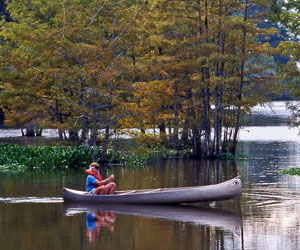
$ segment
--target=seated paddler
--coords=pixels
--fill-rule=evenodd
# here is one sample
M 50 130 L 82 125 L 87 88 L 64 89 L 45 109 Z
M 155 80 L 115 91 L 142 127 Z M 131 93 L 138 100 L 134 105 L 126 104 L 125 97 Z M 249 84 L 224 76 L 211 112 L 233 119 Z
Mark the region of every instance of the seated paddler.
M 112 175 L 103 181 L 102 178 L 99 172 L 99 168 L 100 168 L 99 164 L 96 162 L 94 162 L 90 164 L 89 169 L 85 170 L 85 171 L 88 175 L 86 181 L 86 191 L 90 194 L 104 195 L 107 194 L 114 194 L 116 189 L 116 185 L 112 180 L 114 179 L 114 175 Z

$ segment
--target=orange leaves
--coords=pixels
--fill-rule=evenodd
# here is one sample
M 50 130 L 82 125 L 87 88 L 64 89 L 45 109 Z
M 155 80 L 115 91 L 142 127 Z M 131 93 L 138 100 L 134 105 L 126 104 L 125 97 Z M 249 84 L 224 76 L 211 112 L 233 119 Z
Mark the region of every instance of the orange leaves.
M 159 75 L 162 77 L 168 77 L 169 75 L 165 70 L 161 69 L 159 72 Z
M 172 118 L 173 115 L 171 111 L 172 104 L 174 100 L 174 92 L 171 85 L 166 81 L 156 80 L 149 82 L 140 82 L 135 84 L 135 95 L 137 104 L 135 108 L 136 108 L 136 112 L 138 116 L 138 119 L 142 119 L 143 123 L 147 126 L 151 126 L 151 124 L 158 124 L 159 122 L 163 122 L 167 121 Z
M 88 1 L 88 2 L 72 0 L 62 5 L 60 1 L 53 0 L 42 4 L 38 1 L 32 2 L 30 6 L 24 1 L 10 2 L 8 5 L 15 22 L 6 23 L 2 33 L 11 43 L 11 47 L 7 46 L 10 57 L 7 61 L 13 68 L 11 74 L 7 75 L 7 81 L 11 84 L 12 88 L 6 88 L 9 98 L 10 114 L 17 119 L 18 114 L 24 114 L 26 109 L 32 112 L 32 119 L 43 120 L 43 122 L 61 127 L 62 122 L 73 128 L 72 121 L 79 125 L 84 113 L 90 121 L 96 116 L 99 121 L 98 127 L 102 127 L 115 117 L 124 115 L 126 107 L 121 101 L 128 100 L 127 96 L 129 91 L 126 73 L 129 68 L 125 59 L 126 50 L 130 47 L 132 33 L 130 29 L 132 22 L 132 8 L 123 2 L 111 5 L 107 4 L 103 1 Z M 13 93 L 18 87 L 22 90 L 18 92 L 18 104 L 25 105 L 13 105 L 17 98 Z M 26 97 L 26 89 L 30 90 L 32 102 Z M 40 114 L 40 110 L 44 110 L 44 114 Z M 18 12 L 22 8 L 22 12 Z
M 112 1 L 98 0 L 80 1 L 76 0 L 60 1 L 30 1 L 6 1 L 16 22 L 6 23 L 2 28 L 1 34 L 7 42 L 5 49 L 7 56 L 5 63 L 9 64 L 12 70 L 5 75 L 6 100 L 1 101 L 8 104 L 12 115 L 21 122 L 26 122 L 21 118 L 29 109 L 32 113 L 31 119 L 36 119 L 60 128 L 81 128 L 90 129 L 94 126 L 99 129 L 112 124 L 128 128 L 137 127 L 142 129 L 160 127 L 197 129 L 201 138 L 204 127 L 209 134 L 213 128 L 215 119 L 223 115 L 222 110 L 226 105 L 253 105 L 245 96 L 257 96 L 258 84 L 265 84 L 270 74 L 268 66 L 272 64 L 267 58 L 273 51 L 268 44 L 259 44 L 256 39 L 258 35 L 268 35 L 275 31 L 260 29 L 256 24 L 255 13 L 245 19 L 243 15 L 245 2 L 235 0 L 213 1 L 176 1 L 158 0 L 145 2 L 135 1 Z M 295 52 L 296 48 L 283 48 L 286 54 L 290 51 Z

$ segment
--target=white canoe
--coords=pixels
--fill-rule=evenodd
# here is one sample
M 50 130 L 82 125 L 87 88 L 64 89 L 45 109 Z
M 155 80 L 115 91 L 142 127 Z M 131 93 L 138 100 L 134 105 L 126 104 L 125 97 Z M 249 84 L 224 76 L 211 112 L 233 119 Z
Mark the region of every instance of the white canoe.
M 67 188 L 63 188 L 63 197 L 64 201 L 68 201 L 84 203 L 111 204 L 173 204 L 180 203 L 203 202 L 223 200 L 234 198 L 240 195 L 242 190 L 242 183 L 239 177 L 217 184 L 202 186 L 185 187 L 175 188 L 164 188 L 154 189 L 136 190 L 118 191 L 113 195 L 93 195 L 87 194 L 87 192 L 75 190 Z

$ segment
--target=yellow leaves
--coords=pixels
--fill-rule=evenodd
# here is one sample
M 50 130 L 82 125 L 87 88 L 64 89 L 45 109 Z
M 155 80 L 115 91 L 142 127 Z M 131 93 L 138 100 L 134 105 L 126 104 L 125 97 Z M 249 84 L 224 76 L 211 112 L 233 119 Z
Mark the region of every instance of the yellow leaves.
M 201 81 L 202 77 L 202 74 L 198 74 L 196 73 L 194 74 L 193 74 L 190 76 L 191 80 L 196 81 Z
M 162 69 L 161 69 L 159 73 L 160 76 L 164 77 L 168 77 L 168 73 Z
M 257 46 L 256 47 L 256 52 L 259 54 L 270 54 L 270 50 L 271 50 L 269 43 L 263 43 L 265 44 L 261 44 Z
M 223 77 L 211 76 L 209 79 L 210 86 L 215 87 L 221 86 L 224 82 Z
M 126 57 L 126 51 L 131 41 L 128 35 L 131 31 L 133 20 L 127 3 L 122 2 L 110 5 L 103 5 L 97 1 L 70 1 L 63 6 L 57 0 L 42 2 L 38 1 L 31 2 L 32 9 L 21 1 L 8 2 L 9 8 L 13 10 L 13 17 L 15 22 L 7 23 L 1 29 L 2 34 L 11 43 L 11 47 L 7 46 L 10 56 L 6 61 L 14 67 L 12 73 L 7 74 L 6 95 L 12 116 L 17 119 L 18 114 L 22 114 L 25 109 L 31 110 L 34 118 L 44 120 L 45 116 L 40 114 L 40 110 L 49 111 L 47 119 L 55 122 L 56 117 L 53 110 L 57 108 L 61 112 L 69 115 L 68 123 L 80 118 L 83 112 L 91 116 L 108 117 L 116 112 L 119 116 L 126 108 L 135 109 L 129 105 L 122 104 L 122 98 L 129 100 L 126 96 L 129 91 L 127 80 L 123 75 L 127 70 Z
M 136 91 L 136 98 L 139 98 L 137 109 L 139 113 L 139 117 L 143 117 L 144 120 L 151 124 L 155 120 L 162 120 L 169 119 L 173 116 L 169 112 L 167 107 L 169 107 L 173 101 L 172 97 L 174 93 L 171 86 L 166 86 L 164 82 L 156 80 L 158 81 L 154 81 L 147 83 L 135 83 Z M 168 113 L 164 113 L 165 110 Z
M 149 41 L 150 46 L 157 47 L 162 46 L 162 45 L 165 40 L 166 39 L 162 36 L 164 35 L 160 35 L 154 34 L 150 36 L 148 41 Z
M 290 57 L 290 59 L 293 59 L 298 57 L 296 56 L 295 58 L 295 55 L 299 55 L 300 45 L 299 43 L 295 43 L 291 41 L 284 41 L 280 43 L 277 49 L 277 50 L 285 56 Z M 294 58 L 292 56 L 294 55 Z
M 258 34 L 263 35 L 274 33 L 272 29 L 263 31 L 256 26 L 255 19 L 244 21 L 241 12 L 243 7 L 240 1 L 222 1 L 223 6 L 221 13 L 217 2 L 207 1 L 206 9 L 203 1 L 178 1 L 152 0 L 139 5 L 130 6 L 131 1 L 81 1 L 77 0 L 65 1 L 42 1 L 34 0 L 32 9 L 22 5 L 22 1 L 8 1 L 8 5 L 13 9 L 15 22 L 3 25 L 1 35 L 10 42 L 7 61 L 13 66 L 14 71 L 6 76 L 8 84 L 4 84 L 6 100 L 12 110 L 11 117 L 23 123 L 27 117 L 26 110 L 31 110 L 35 118 L 57 127 L 79 127 L 83 114 L 92 120 L 96 117 L 99 121 L 99 127 L 108 122 L 130 116 L 122 121 L 121 127 L 153 128 L 161 123 L 179 127 L 186 120 L 201 127 L 202 123 L 203 100 L 213 103 L 219 98 L 214 95 L 216 88 L 221 87 L 223 92 L 222 101 L 234 103 L 239 90 L 241 62 L 256 57 L 273 53 L 268 44 L 258 44 L 255 39 Z M 257 74 L 264 73 L 261 66 L 248 64 L 244 83 L 250 73 Z M 55 111 L 67 114 L 63 123 L 56 121 Z M 282 49 L 286 54 L 297 49 L 283 44 Z M 47 120 L 40 110 L 48 114 Z M 242 38 L 246 31 L 245 44 Z M 204 24 L 207 16 L 209 25 Z
M 155 134 L 151 133 L 146 133 L 136 132 L 134 138 L 138 146 L 139 145 L 144 145 L 148 146 L 161 145 L 162 141 L 162 138 L 159 136 Z

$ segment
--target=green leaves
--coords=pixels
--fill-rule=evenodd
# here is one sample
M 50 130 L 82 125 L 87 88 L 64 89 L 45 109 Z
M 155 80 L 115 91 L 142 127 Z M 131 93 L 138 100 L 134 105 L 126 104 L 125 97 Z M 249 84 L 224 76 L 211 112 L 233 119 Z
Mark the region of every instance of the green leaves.
M 268 43 L 259 44 L 258 36 L 266 37 L 275 31 L 269 28 L 260 28 L 258 24 L 266 14 L 260 8 L 268 5 L 268 1 L 250 1 L 228 0 L 211 1 L 155 0 L 146 1 L 86 0 L 51 1 L 41 0 L 31 1 L 6 1 L 13 20 L 2 24 L 0 32 L 4 39 L 2 62 L 4 67 L 12 69 L 9 74 L 2 74 L 3 86 L 0 103 L 6 110 L 6 122 L 12 125 L 21 127 L 28 123 L 33 123 L 43 127 L 59 128 L 60 132 L 68 130 L 77 134 L 78 141 L 86 146 L 101 144 L 104 154 L 109 144 L 109 134 L 112 130 L 139 128 L 144 135 L 149 128 L 156 134 L 159 128 L 158 142 L 167 146 L 176 147 L 183 144 L 187 148 L 192 147 L 197 156 L 214 157 L 222 155 L 232 141 L 232 149 L 236 146 L 241 114 L 263 99 L 264 92 L 273 80 L 272 62 L 269 58 L 272 52 Z M 39 155 L 22 160 L 32 167 Z M 144 161 L 128 154 L 122 158 L 135 162 Z M 56 163 L 63 154 L 51 152 L 52 157 Z M 108 132 L 103 137 L 103 128 Z M 62 164 L 68 166 L 69 162 Z
M 300 175 L 300 168 L 291 168 L 289 169 L 285 169 L 280 171 L 279 173 L 283 175 Z
M 29 122 L 34 122 L 42 126 L 53 127 L 63 130 L 71 129 L 82 130 L 85 137 L 89 130 L 102 128 L 119 120 L 126 111 L 126 106 L 119 105 L 128 91 L 128 79 L 124 76 L 128 70 L 128 64 L 124 57 L 134 41 L 133 32 L 137 10 L 123 1 L 82 1 L 72 0 L 63 2 L 58 0 L 48 1 L 41 0 L 31 1 L 20 0 L 6 3 L 14 21 L 3 23 L 1 33 L 7 45 L 4 49 L 8 56 L 2 58 L 2 62 L 13 68 L 11 74 L 2 76 L 5 80 L 1 103 L 6 109 L 6 122 L 11 125 L 23 126 Z M 118 112 L 114 111 L 118 105 Z M 82 138 L 84 142 L 87 138 Z
M 91 162 L 100 160 L 101 148 L 97 146 L 97 152 L 95 156 L 92 148 L 79 147 L 75 146 L 43 146 L 45 147 L 31 146 L 24 147 L 17 145 L 0 143 L 0 170 L 14 170 L 39 169 L 49 170 L 54 169 L 61 169 L 61 170 L 73 168 L 87 168 Z M 110 164 L 117 163 L 124 165 L 135 167 L 143 167 L 153 151 L 145 147 L 138 147 L 130 151 L 116 151 L 112 146 L 108 150 L 108 161 Z
M 87 148 L 71 146 L 47 146 L 43 147 L 31 146 L 24 147 L 16 145 L 6 144 L 0 144 L 0 152 L 1 156 L 0 163 L 0 169 L 7 168 L 8 166 L 11 168 L 18 167 L 22 167 L 30 169 L 36 169 L 40 168 L 45 169 L 58 169 L 77 168 L 88 167 L 89 163 L 95 160 L 93 155 L 93 151 L 91 148 Z
M 277 49 L 280 54 L 288 58 L 288 62 L 284 65 L 278 65 L 281 71 L 282 76 L 284 81 L 286 81 L 285 87 L 289 90 L 289 94 L 298 101 L 300 98 L 299 84 L 300 74 L 299 66 L 300 56 L 300 46 L 299 42 L 300 28 L 300 5 L 299 1 L 293 0 L 289 0 L 287 1 L 278 1 L 277 6 L 280 10 L 277 14 L 277 19 L 289 32 L 289 41 L 285 41 L 280 43 Z M 298 102 L 294 102 L 287 105 L 287 107 L 291 112 L 290 125 L 295 127 L 299 126 L 300 122 L 300 108 Z M 291 173 L 295 173 L 299 170 L 295 169 L 290 169 Z

